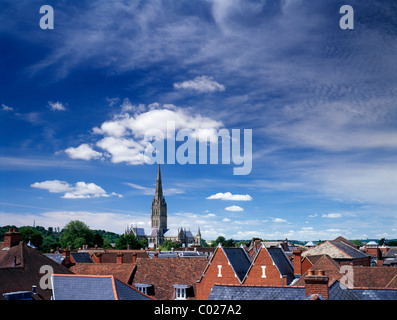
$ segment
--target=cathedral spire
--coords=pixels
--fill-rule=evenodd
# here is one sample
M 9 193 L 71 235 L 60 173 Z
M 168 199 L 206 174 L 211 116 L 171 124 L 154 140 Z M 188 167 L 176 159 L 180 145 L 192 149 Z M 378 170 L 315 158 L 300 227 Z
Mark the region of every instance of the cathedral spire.
M 162 184 L 161 177 L 160 164 L 158 164 L 158 169 L 156 185 L 155 198 L 159 199 L 163 198 Z
M 167 227 L 167 206 L 163 194 L 161 176 L 160 165 L 159 163 L 158 169 L 156 185 L 156 189 L 153 201 L 152 200 L 151 215 L 151 225 L 152 229 L 161 229 L 164 234 Z

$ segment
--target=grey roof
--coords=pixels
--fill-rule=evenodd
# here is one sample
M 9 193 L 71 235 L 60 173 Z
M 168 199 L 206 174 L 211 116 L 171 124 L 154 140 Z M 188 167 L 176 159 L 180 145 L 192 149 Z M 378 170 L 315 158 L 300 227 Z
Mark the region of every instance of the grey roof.
M 329 288 L 329 300 L 359 300 L 359 299 L 354 293 L 341 283 L 337 281 L 335 281 Z
M 116 300 L 117 297 L 120 300 L 152 300 L 133 288 L 116 279 L 111 276 L 86 276 L 70 275 L 66 276 L 62 275 L 52 275 L 52 282 L 53 296 L 54 300 Z
M 118 297 L 119 300 L 152 300 L 144 295 L 138 291 L 125 284 L 117 279 L 114 279 L 115 284 Z
M 73 258 L 76 262 L 77 263 L 94 263 L 94 262 L 88 252 L 81 253 L 73 252 L 71 253 L 70 253 Z
M 347 244 L 343 242 L 339 241 L 331 241 L 329 242 L 338 248 L 354 259 L 368 257 L 368 255 L 355 248 L 354 248 Z
M 110 277 L 74 276 L 69 276 L 53 275 L 52 278 L 53 296 L 54 300 L 115 300 L 115 296 L 112 284 L 112 278 Z
M 397 257 L 397 248 L 390 248 L 387 253 L 387 254 L 382 257 L 385 257 L 390 258 Z
M 306 300 L 305 288 L 301 287 L 270 287 L 238 286 L 218 285 L 214 285 L 210 294 L 208 300 Z
M 351 289 L 357 297 L 361 300 L 397 300 L 397 291 L 396 289 L 392 290 L 388 289 Z
M 133 228 L 133 229 L 137 236 L 145 236 L 145 232 L 144 228 L 138 228 L 137 227 Z
M 267 250 L 278 269 L 279 271 L 282 275 L 287 277 L 287 284 L 290 284 L 294 279 L 294 271 L 293 267 L 291 263 L 285 254 L 283 249 L 281 248 L 271 247 L 273 248 L 267 248 Z
M 63 263 L 62 262 L 65 258 L 62 254 L 58 253 L 45 253 L 44 255 L 51 259 L 59 264 Z
M 223 248 L 223 250 L 227 257 L 233 269 L 240 281 L 241 282 L 244 278 L 247 272 L 250 267 L 251 263 L 244 249 L 242 248 Z
M 311 297 L 306 297 L 306 290 L 304 287 L 284 286 L 249 286 L 227 285 L 214 285 L 208 299 L 211 300 L 306 300 Z M 397 300 L 397 289 L 349 289 L 338 281 L 336 281 L 329 287 L 329 300 Z

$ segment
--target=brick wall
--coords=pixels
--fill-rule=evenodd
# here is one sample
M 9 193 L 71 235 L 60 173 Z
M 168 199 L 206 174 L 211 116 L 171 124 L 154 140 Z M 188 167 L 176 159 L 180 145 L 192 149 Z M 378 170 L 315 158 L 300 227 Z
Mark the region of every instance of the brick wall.
M 239 280 L 236 276 L 222 248 L 218 248 L 215 253 L 209 265 L 200 281 L 196 284 L 197 294 L 197 300 L 207 300 L 210 293 L 214 284 L 240 284 Z
M 266 248 L 262 247 L 257 256 L 254 263 L 251 267 L 243 284 L 246 285 L 281 285 L 285 284 L 277 268 L 274 264 L 272 259 L 269 254 Z

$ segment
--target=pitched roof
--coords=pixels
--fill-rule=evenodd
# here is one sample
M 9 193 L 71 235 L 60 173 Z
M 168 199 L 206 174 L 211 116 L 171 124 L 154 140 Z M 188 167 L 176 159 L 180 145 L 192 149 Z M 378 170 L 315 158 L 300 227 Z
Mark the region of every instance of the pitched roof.
M 2 293 L 6 293 L 20 291 L 31 291 L 33 285 L 37 286 L 37 291 L 44 299 L 49 300 L 52 294 L 51 289 L 41 289 L 39 285 L 41 279 L 45 273 L 40 273 L 42 266 L 49 266 L 53 269 L 54 273 L 63 274 L 69 274 L 73 273 L 65 267 L 59 264 L 38 251 L 28 246 L 28 245 L 20 241 L 20 244 L 12 247 L 8 250 L 0 250 L 0 299 L 4 299 Z M 16 257 L 16 266 L 14 266 L 14 257 Z
M 392 258 L 397 257 L 397 248 L 390 248 L 386 254 L 387 255 L 382 256 L 385 258 Z
M 316 262 L 303 274 L 301 278 L 294 283 L 294 285 L 299 286 L 304 286 L 305 282 L 304 283 L 304 278 L 308 273 L 309 270 L 313 270 L 317 271 L 320 270 L 324 270 L 326 275 L 330 277 L 330 282 L 331 284 L 334 280 L 338 280 L 343 276 L 340 272 L 340 265 L 333 259 L 327 255 L 322 255 L 320 256 L 312 256 L 309 258 L 314 259 L 312 258 L 316 257 Z
M 210 294 L 207 300 L 306 300 L 305 288 L 303 287 L 272 286 L 247 286 L 225 285 L 214 285 Z
M 156 299 L 165 300 L 171 300 L 174 296 L 174 289 L 173 285 L 177 284 L 184 285 L 191 285 L 195 295 L 195 290 L 196 282 L 201 276 L 208 263 L 208 259 L 204 258 L 185 258 L 181 259 L 177 258 L 157 259 L 143 259 L 137 258 L 137 265 L 133 275 L 132 284 L 140 283 L 151 284 L 154 286 L 154 291 Z
M 354 277 L 353 280 L 355 287 L 386 288 L 387 286 L 390 288 L 397 288 L 395 285 L 394 287 L 392 281 L 397 275 L 397 268 L 387 267 L 373 267 L 353 266 Z
M 131 264 L 125 263 L 121 264 L 111 263 L 79 263 L 69 268 L 73 273 L 83 275 L 112 275 L 116 278 L 127 284 L 131 284 L 132 278 L 132 274 L 135 268 L 135 264 Z
M 75 263 L 94 263 L 94 262 L 88 252 L 81 253 L 75 252 L 71 252 L 70 254 Z
M 116 263 L 117 261 L 117 254 L 120 252 L 124 253 L 123 254 L 123 263 L 132 263 L 134 253 L 135 254 L 137 254 L 137 258 L 149 258 L 149 256 L 147 252 L 142 250 L 135 250 L 128 251 L 130 250 L 124 250 L 120 251 L 118 250 L 114 250 L 112 251 L 108 250 L 107 252 L 101 253 L 101 263 Z
M 335 242 L 343 242 L 349 245 L 354 248 L 358 248 L 358 246 L 352 242 L 341 236 L 338 237 L 332 241 Z
M 326 241 L 317 246 L 307 250 L 302 253 L 302 257 L 309 255 L 321 255 L 326 254 L 335 259 L 351 259 L 364 258 L 369 256 L 362 252 L 357 249 L 352 247 L 344 242 L 338 241 Z
M 62 275 L 52 274 L 52 284 L 54 300 L 150 300 L 152 299 L 137 290 L 116 279 L 111 275 L 96 276 L 86 275 Z
M 281 275 L 287 277 L 287 284 L 290 284 L 294 279 L 294 271 L 293 266 L 282 248 L 277 248 L 271 247 L 273 248 L 266 248 L 269 253 L 274 263 L 278 269 Z
M 306 289 L 302 286 L 250 286 L 228 285 L 214 285 L 210 294 L 208 300 L 306 300 L 311 299 L 311 296 L 306 297 Z M 337 281 L 335 281 L 329 288 L 329 300 L 397 300 L 397 290 L 385 289 L 372 289 L 368 288 L 350 289 Z
M 242 282 L 247 272 L 251 265 L 251 262 L 247 254 L 244 249 L 240 248 L 222 248 L 222 249 L 226 256 L 229 262 L 240 281 L 241 282 Z

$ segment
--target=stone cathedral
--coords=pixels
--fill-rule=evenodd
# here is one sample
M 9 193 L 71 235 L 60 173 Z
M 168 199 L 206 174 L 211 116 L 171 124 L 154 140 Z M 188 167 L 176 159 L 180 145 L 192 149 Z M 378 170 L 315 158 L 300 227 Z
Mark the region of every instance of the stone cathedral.
M 158 247 L 160 245 L 166 240 L 182 243 L 182 247 L 197 246 L 201 245 L 201 233 L 199 228 L 196 236 L 195 237 L 189 229 L 187 232 L 186 228 L 178 228 L 177 235 L 168 235 L 167 220 L 167 205 L 163 193 L 161 176 L 160 165 L 158 165 L 157 177 L 155 194 L 151 206 L 151 231 L 150 235 L 146 234 L 144 228 L 140 228 L 132 226 L 126 229 L 126 234 L 133 233 L 138 240 L 147 239 L 150 248 Z

